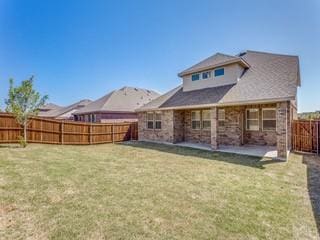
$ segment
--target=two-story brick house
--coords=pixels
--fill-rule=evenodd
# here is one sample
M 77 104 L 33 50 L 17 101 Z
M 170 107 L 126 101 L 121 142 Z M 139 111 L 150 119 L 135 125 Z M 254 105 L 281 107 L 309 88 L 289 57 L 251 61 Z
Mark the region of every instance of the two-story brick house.
M 210 144 L 213 149 L 217 149 L 221 145 L 259 145 L 276 146 L 278 158 L 286 159 L 291 145 L 291 121 L 297 117 L 297 88 L 300 84 L 299 61 L 298 56 L 293 56 L 252 51 L 247 51 L 236 56 L 232 56 L 218 53 L 185 70 L 177 75 L 182 78 L 182 85 L 166 93 L 137 110 L 139 118 L 139 140 L 175 143 L 184 142 Z

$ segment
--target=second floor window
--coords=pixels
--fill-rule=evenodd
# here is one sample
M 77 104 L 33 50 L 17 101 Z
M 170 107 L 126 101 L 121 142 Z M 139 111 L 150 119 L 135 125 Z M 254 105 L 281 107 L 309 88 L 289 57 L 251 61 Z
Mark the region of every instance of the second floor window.
M 211 72 L 209 71 L 207 72 L 203 72 L 202 75 L 202 79 L 207 79 L 211 77 Z
M 224 68 L 219 68 L 221 69 L 215 69 L 214 72 L 214 76 L 216 77 L 225 75 L 224 74 Z
M 197 74 L 193 74 L 192 77 L 192 81 L 195 81 L 200 80 L 200 75 L 198 72 Z

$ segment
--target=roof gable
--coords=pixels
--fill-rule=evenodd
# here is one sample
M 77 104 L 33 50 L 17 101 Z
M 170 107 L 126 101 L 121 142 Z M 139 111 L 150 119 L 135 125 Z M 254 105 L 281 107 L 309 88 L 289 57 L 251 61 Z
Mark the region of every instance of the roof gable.
M 84 99 L 65 107 L 62 107 L 55 109 L 50 110 L 46 112 L 40 113 L 39 116 L 48 117 L 58 117 L 66 113 L 71 111 L 76 110 L 85 106 L 92 102 L 92 101 L 88 99 Z
M 181 90 L 181 86 L 172 90 L 141 108 L 137 111 L 145 111 L 158 109 L 175 108 L 179 108 L 183 107 L 188 108 L 203 106 L 228 105 L 232 105 L 250 103 L 290 100 L 296 99 L 297 89 L 300 83 L 299 66 L 299 60 L 297 56 L 284 55 L 251 51 L 247 51 L 242 57 L 244 61 L 250 64 L 250 68 L 245 71 L 236 84 L 202 89 L 185 92 Z
M 244 67 L 249 67 L 249 64 L 242 59 L 241 57 L 237 56 L 233 56 L 220 53 L 217 53 L 213 55 L 194 65 L 179 73 L 178 76 L 181 77 L 186 75 L 189 74 L 210 69 L 217 67 L 223 66 L 234 63 L 238 63 Z

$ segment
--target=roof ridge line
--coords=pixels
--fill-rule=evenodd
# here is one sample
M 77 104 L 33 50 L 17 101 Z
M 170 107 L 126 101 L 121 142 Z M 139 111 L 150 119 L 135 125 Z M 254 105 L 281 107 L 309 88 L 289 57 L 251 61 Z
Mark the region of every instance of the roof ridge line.
M 250 52 L 254 53 L 267 54 L 280 56 L 295 57 L 299 57 L 299 55 L 286 54 L 282 54 L 270 52 L 262 51 L 250 50 L 246 50 L 247 53 Z

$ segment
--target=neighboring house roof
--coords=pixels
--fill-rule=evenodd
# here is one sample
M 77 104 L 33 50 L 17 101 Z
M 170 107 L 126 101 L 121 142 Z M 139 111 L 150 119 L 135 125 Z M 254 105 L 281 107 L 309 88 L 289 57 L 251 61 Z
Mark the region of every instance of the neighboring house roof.
M 71 115 L 67 113 L 71 113 L 86 106 L 87 105 L 93 101 L 86 99 L 84 99 L 68 106 L 55 109 L 45 112 L 41 112 L 40 111 L 39 116 L 43 117 L 58 118 L 61 116 L 63 116 L 67 118 L 71 116 Z
M 157 92 L 150 90 L 132 87 L 124 87 L 120 89 L 113 91 L 93 102 L 89 104 L 85 107 L 78 111 L 74 113 L 75 115 L 88 113 L 107 112 L 134 112 L 138 108 L 142 106 L 160 96 Z
M 190 108 L 207 106 L 228 105 L 264 102 L 282 100 L 295 100 L 298 86 L 300 85 L 299 60 L 297 56 L 284 55 L 260 52 L 252 51 L 248 51 L 240 57 L 251 66 L 244 72 L 236 84 L 222 86 L 190 91 L 183 91 L 182 86 L 170 91 L 141 108 L 137 111 L 143 111 L 159 109 L 178 108 Z
M 46 104 L 38 109 L 41 111 L 47 111 L 55 109 L 62 108 L 62 107 L 52 103 L 47 103 L 49 104 Z
M 209 69 L 234 63 L 238 63 L 244 67 L 248 68 L 249 64 L 242 58 L 238 56 L 233 56 L 220 53 L 217 53 L 212 56 L 200 62 L 185 70 L 178 74 L 179 77 L 185 76 L 185 75 L 202 71 Z

